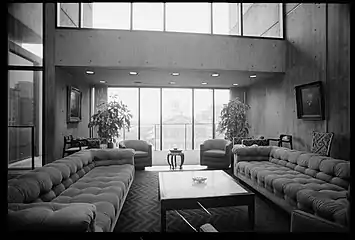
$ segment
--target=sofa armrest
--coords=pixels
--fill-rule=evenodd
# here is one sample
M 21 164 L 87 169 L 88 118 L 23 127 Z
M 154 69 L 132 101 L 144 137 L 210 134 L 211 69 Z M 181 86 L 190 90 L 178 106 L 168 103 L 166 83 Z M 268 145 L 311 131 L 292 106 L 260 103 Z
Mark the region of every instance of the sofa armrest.
M 303 211 L 299 210 L 294 210 L 291 214 L 291 227 L 290 231 L 293 232 L 348 232 L 347 228 L 339 224 L 329 221 L 325 219 Z
M 151 159 L 152 157 L 152 144 L 148 144 L 148 155 Z
M 47 202 L 49 203 L 12 204 L 9 204 L 7 219 L 8 221 L 8 231 L 59 231 L 82 232 L 94 231 L 95 227 L 96 209 L 95 205 L 86 203 L 78 203 L 64 204 Z

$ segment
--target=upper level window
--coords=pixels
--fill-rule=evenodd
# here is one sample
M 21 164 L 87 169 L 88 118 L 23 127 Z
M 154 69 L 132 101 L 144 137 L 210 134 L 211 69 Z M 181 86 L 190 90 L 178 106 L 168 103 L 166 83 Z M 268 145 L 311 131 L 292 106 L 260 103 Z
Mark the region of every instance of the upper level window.
M 9 48 L 9 65 L 42 66 L 43 54 L 43 18 L 42 20 L 43 12 L 43 4 L 37 3 L 13 3 L 8 5 L 8 12 L 7 16 Z
M 240 3 L 218 2 L 155 2 L 119 2 L 105 3 L 91 2 L 89 3 L 58 3 L 57 21 L 59 27 L 89 28 L 131 30 L 161 31 L 174 32 L 199 33 L 207 34 L 228 35 L 283 38 L 283 24 L 282 3 Z
M 57 8 L 57 22 L 58 26 L 65 27 L 79 27 L 79 3 L 58 3 Z
M 240 3 L 212 3 L 213 11 L 213 34 L 230 35 L 240 35 L 240 22 L 241 24 L 240 17 Z
M 282 21 L 280 12 L 281 4 L 279 3 L 243 3 L 243 36 L 269 37 L 275 37 L 282 38 Z
M 144 30 L 163 31 L 164 25 L 164 4 L 162 3 L 133 3 L 133 30 Z
M 211 3 L 166 3 L 166 31 L 182 32 L 201 33 L 211 33 Z
M 131 3 L 128 2 L 124 3 L 117 3 L 111 2 L 113 3 L 92 3 L 91 7 L 82 8 L 86 11 L 83 12 L 83 27 L 89 28 L 112 29 L 118 29 L 129 30 L 130 28 Z M 92 21 L 90 21 L 90 14 L 92 17 Z

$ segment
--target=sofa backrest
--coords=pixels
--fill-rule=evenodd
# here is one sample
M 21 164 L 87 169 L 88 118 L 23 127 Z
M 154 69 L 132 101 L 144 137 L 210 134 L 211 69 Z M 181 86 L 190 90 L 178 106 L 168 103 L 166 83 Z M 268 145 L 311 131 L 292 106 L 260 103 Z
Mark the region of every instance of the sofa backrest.
M 207 150 L 210 149 L 214 149 L 225 150 L 227 144 L 231 142 L 230 141 L 223 139 L 208 139 L 203 142 L 204 147 L 203 148 Z
M 313 177 L 339 186 L 343 188 L 347 190 L 350 182 L 350 162 L 345 160 L 337 159 L 303 151 L 293 150 L 287 148 L 279 147 L 275 146 L 271 148 L 269 161 L 280 165 L 285 166 L 297 171 L 308 175 Z
M 8 181 L 8 203 L 20 203 L 43 202 L 51 201 L 88 172 L 95 167 L 93 160 L 92 154 L 90 150 L 83 150 L 45 165 L 43 167 L 37 168 L 16 178 L 12 179 Z
M 62 193 L 62 192 L 95 167 L 117 164 L 124 164 L 126 163 L 133 164 L 133 158 L 134 154 L 133 150 L 109 149 L 102 150 L 100 149 L 92 149 L 88 150 L 83 150 L 75 153 L 31 171 L 18 177 L 8 181 L 8 203 L 22 203 L 43 202 L 47 202 L 51 201 Z
M 119 164 L 134 164 L 134 150 L 132 149 L 122 149 L 114 148 L 112 149 L 91 149 L 92 155 L 93 160 L 95 164 L 95 167 L 101 166 L 105 166 Z
M 137 151 L 141 151 L 148 152 L 149 150 L 149 146 L 148 142 L 147 142 L 143 140 L 124 140 L 122 142 L 126 148 L 130 148 L 135 150 Z

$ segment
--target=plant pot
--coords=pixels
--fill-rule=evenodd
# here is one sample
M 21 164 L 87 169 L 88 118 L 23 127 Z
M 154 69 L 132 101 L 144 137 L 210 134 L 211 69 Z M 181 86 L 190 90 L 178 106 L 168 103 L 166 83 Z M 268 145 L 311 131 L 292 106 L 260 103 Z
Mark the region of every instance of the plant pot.
M 107 144 L 107 148 L 108 148 L 112 149 L 113 147 L 113 143 L 112 142 Z

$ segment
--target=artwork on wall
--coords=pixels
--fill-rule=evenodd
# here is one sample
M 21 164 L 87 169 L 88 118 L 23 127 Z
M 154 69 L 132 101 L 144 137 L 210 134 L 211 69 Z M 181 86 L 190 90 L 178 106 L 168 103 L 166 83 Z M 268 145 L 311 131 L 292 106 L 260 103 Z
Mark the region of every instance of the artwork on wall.
M 297 114 L 298 119 L 311 120 L 324 120 L 324 101 L 323 96 L 322 81 L 313 82 L 301 85 L 295 87 L 296 94 L 296 98 Z
M 70 86 L 68 86 L 67 101 L 67 122 L 71 123 L 74 122 L 80 122 L 81 120 L 81 102 L 82 94 L 80 90 L 74 87 Z

